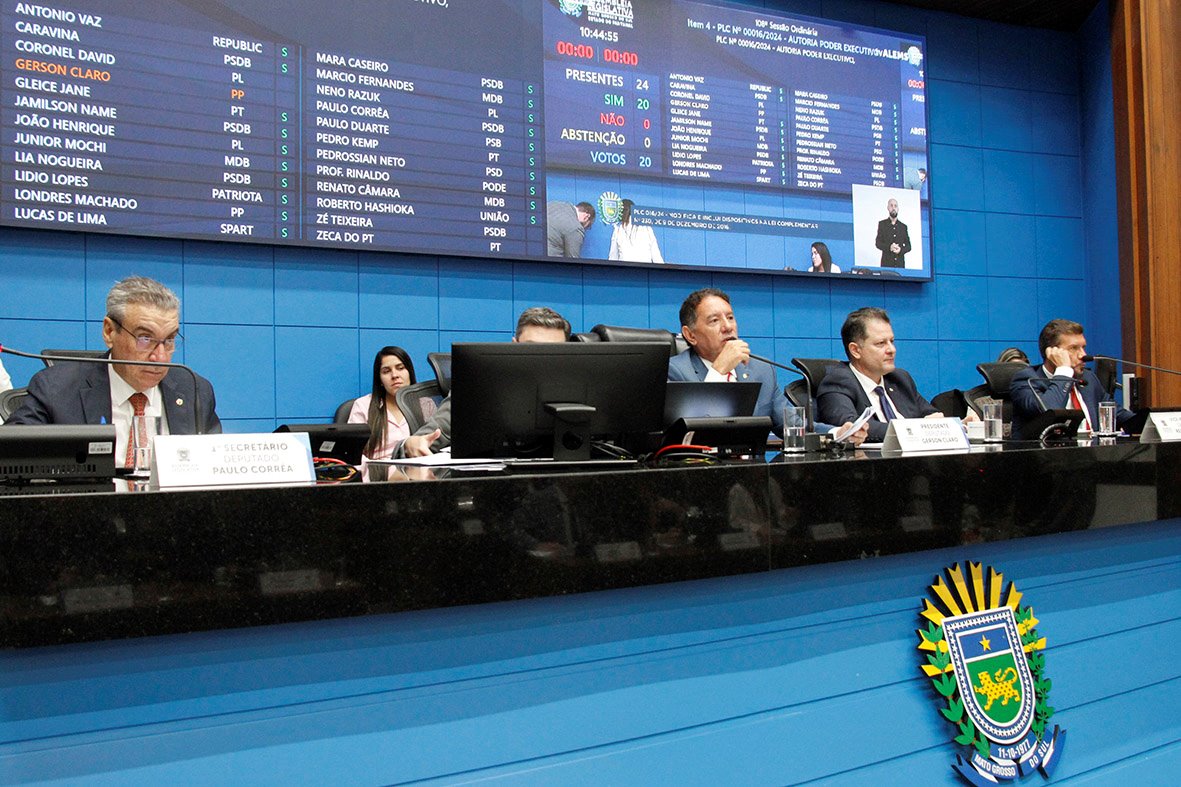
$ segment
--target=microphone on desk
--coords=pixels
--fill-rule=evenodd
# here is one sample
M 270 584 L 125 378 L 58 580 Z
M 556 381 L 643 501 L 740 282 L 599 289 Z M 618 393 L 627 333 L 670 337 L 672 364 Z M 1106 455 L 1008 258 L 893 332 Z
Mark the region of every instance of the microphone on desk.
M 764 357 L 751 353 L 749 357 L 777 368 L 783 369 L 798 375 L 802 377 L 806 385 L 807 401 L 805 408 L 805 429 L 807 433 L 811 433 L 815 431 L 815 426 L 812 411 L 813 396 L 809 377 L 801 371 L 793 367 L 785 365 Z
M 199 387 L 197 375 L 188 365 L 170 362 L 142 361 L 82 356 L 63 356 L 23 352 L 7 346 L 0 344 L 0 354 L 7 353 L 15 356 L 45 361 L 64 362 L 96 363 L 110 366 L 114 364 L 154 367 L 176 368 L 185 371 L 191 376 L 194 388 L 192 397 L 196 434 L 203 434 L 199 397 Z

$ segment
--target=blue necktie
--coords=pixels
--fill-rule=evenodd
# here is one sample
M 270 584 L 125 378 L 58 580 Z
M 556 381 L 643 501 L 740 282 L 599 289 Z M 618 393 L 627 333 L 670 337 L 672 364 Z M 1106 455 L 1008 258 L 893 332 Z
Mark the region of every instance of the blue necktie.
M 879 400 L 880 408 L 885 421 L 888 422 L 898 417 L 891 405 L 889 400 L 886 395 L 884 387 L 879 385 L 873 389 Z

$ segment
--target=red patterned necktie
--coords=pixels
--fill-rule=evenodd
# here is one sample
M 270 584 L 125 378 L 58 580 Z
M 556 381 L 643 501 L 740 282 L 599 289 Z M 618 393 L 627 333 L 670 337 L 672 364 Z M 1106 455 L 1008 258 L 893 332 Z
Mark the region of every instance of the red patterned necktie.
M 1089 420 L 1083 407 L 1077 390 L 1077 386 L 1072 386 L 1070 395 L 1073 408 L 1078 410 L 1083 413 L 1083 425 L 1088 432 L 1090 428 Z
M 145 409 L 148 402 L 147 396 L 141 392 L 135 392 L 128 400 L 133 408 L 133 419 L 129 431 L 127 449 L 125 460 L 125 468 L 134 468 L 134 447 L 136 443 L 135 437 L 130 431 L 135 428 L 134 416 L 145 416 Z M 142 444 L 146 444 L 147 438 L 146 424 L 142 420 L 139 424 L 140 431 L 139 438 Z

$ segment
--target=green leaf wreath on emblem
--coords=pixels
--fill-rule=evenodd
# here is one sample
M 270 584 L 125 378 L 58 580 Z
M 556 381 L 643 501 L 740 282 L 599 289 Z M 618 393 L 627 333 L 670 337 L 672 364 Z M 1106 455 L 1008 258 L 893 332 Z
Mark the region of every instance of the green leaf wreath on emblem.
M 1013 610 L 1022 646 L 1034 683 L 1035 691 L 1034 719 L 1031 728 L 1038 740 L 1042 740 L 1054 709 L 1047 701 L 1052 682 L 1044 676 L 1045 658 L 1044 653 L 1045 641 L 1035 629 L 1037 622 L 1031 606 L 1019 606 L 1021 594 L 1011 582 L 1002 603 L 1003 576 L 990 567 L 986 581 L 980 563 L 969 563 L 967 578 L 959 565 L 946 569 L 950 585 L 940 575 L 931 586 L 933 599 L 943 602 L 941 607 L 924 598 L 923 617 L 927 619 L 927 627 L 916 630 L 921 640 L 918 649 L 925 652 L 926 663 L 921 666 L 939 696 L 947 699 L 947 705 L 939 711 L 959 732 L 953 741 L 965 746 L 973 746 L 983 759 L 990 756 L 990 742 L 966 714 L 964 700 L 959 694 L 942 625 L 945 616 L 976 612 L 1007 606 Z

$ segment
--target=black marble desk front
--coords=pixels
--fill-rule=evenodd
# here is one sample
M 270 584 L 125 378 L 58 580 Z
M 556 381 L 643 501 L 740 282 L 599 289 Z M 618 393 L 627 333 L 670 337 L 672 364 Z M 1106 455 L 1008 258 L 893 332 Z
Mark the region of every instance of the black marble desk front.
M 315 487 L 122 494 L 0 496 L 0 647 L 14 647 L 182 632 L 537 597 L 771 570 L 807 564 L 1007 539 L 1181 516 L 1181 445 L 1121 445 L 886 458 L 877 455 L 714 466 L 487 477 Z

